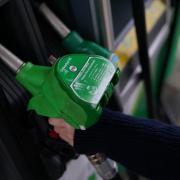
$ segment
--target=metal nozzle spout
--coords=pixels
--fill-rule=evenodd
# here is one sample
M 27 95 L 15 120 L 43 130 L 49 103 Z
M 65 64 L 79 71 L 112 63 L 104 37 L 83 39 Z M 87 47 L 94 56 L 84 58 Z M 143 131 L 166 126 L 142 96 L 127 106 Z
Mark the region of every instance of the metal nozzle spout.
M 1 44 L 0 45 L 0 60 L 6 64 L 14 73 L 18 73 L 16 72 L 20 69 L 19 68 L 25 63 L 21 60 L 16 56 L 12 53 L 6 48 Z
M 42 3 L 41 5 L 40 3 L 39 10 L 46 19 L 56 31 L 62 38 L 65 38 L 70 32 L 70 31 L 64 23 L 51 11 L 45 3 Z

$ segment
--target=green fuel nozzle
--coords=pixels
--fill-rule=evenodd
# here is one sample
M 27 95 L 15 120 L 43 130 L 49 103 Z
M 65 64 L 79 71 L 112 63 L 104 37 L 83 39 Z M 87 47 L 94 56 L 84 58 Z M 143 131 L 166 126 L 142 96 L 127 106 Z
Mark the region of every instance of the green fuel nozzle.
M 79 129 L 85 129 L 96 123 L 101 115 L 102 109 L 107 103 L 113 91 L 114 85 L 118 82 L 120 74 L 119 69 L 115 65 L 105 58 L 97 55 L 75 54 L 67 55 L 57 59 L 57 61 L 51 66 L 43 66 L 35 65 L 29 62 L 25 63 L 0 44 L 0 58 L 12 71 L 16 73 L 16 79 L 33 95 L 28 104 L 28 109 L 35 110 L 37 114 L 49 117 L 58 118 L 62 118 L 73 127 Z
M 61 38 L 63 38 L 63 42 L 62 43 L 63 47 L 71 53 L 75 53 L 94 54 L 99 55 L 104 57 L 110 60 L 115 64 L 117 65 L 119 60 L 118 56 L 108 50 L 97 44 L 91 41 L 84 40 L 76 31 L 71 31 L 48 7 L 45 3 L 41 3 L 39 7 L 39 10 L 41 13 L 51 25 Z

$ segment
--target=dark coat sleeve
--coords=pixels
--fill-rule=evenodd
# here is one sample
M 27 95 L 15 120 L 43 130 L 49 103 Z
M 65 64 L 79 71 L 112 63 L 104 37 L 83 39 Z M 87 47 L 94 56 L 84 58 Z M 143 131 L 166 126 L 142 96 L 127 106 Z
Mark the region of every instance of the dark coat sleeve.
M 84 131 L 77 130 L 75 134 L 75 147 L 80 153 L 91 154 L 98 152 L 102 152 L 112 159 L 125 165 L 127 168 L 147 177 L 149 177 L 158 180 L 180 180 L 180 127 L 165 124 L 155 120 L 141 118 L 137 118 L 123 114 L 119 112 L 115 112 L 105 108 L 98 123 Z

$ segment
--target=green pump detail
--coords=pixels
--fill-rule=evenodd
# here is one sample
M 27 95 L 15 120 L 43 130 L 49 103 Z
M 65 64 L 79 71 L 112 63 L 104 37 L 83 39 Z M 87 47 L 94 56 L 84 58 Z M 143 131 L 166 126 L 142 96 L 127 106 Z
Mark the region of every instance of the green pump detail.
M 16 78 L 32 95 L 28 105 L 28 109 L 35 110 L 37 114 L 49 117 L 58 118 L 62 118 L 73 127 L 77 129 L 85 129 L 91 126 L 97 122 L 104 106 L 108 103 L 113 91 L 113 88 L 118 81 L 120 76 L 120 71 L 118 67 L 106 58 L 97 55 L 77 54 L 72 54 L 61 57 L 51 66 L 46 66 L 34 65 L 29 62 L 25 63 L 18 58 L 8 50 L 4 46 L 0 44 L 0 58 L 10 69 L 16 73 Z
M 37 114 L 49 117 L 58 118 L 62 118 L 73 127 L 77 129 L 85 129 L 96 123 L 101 115 L 102 109 L 107 103 L 113 91 L 113 87 L 118 81 L 120 76 L 120 72 L 118 67 L 107 59 L 101 56 L 81 54 L 70 54 L 57 59 L 57 61 L 51 66 L 46 66 L 34 65 L 29 62 L 25 63 L 0 44 L 0 58 L 10 69 L 16 73 L 16 78 L 32 95 L 28 105 L 28 110 L 35 110 Z
M 92 54 L 99 55 L 104 57 L 108 59 L 114 63 L 118 64 L 119 59 L 117 55 L 111 52 L 107 49 L 92 41 L 86 40 L 81 37 L 76 31 L 71 31 L 55 14 L 45 3 L 41 3 L 39 6 L 39 10 L 44 17 L 47 21 L 57 33 L 59 36 L 59 37 L 63 39 L 62 42 L 63 47 L 70 53 L 75 53 Z

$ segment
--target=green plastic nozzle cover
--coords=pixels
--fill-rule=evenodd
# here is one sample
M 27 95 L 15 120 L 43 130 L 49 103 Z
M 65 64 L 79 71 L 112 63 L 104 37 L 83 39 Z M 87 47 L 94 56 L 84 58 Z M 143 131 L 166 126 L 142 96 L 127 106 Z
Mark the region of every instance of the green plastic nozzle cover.
M 85 40 L 75 31 L 71 31 L 64 39 L 62 43 L 63 47 L 71 53 L 81 53 L 88 54 L 99 55 L 104 57 L 108 59 L 113 63 L 117 65 L 119 60 L 119 57 L 115 54 L 111 52 L 107 49 L 92 41 Z
M 84 129 L 89 127 L 96 123 L 101 115 L 102 109 L 107 103 L 113 91 L 113 88 L 119 79 L 120 73 L 119 69 L 107 59 L 103 57 L 94 55 L 89 56 L 84 54 L 74 54 L 68 55 L 58 59 L 54 65 L 50 67 L 35 65 L 29 62 L 24 64 L 18 72 L 16 78 L 32 95 L 28 105 L 28 109 L 35 110 L 37 114 L 49 117 L 58 118 L 62 118 L 68 123 L 72 126 L 77 129 Z

